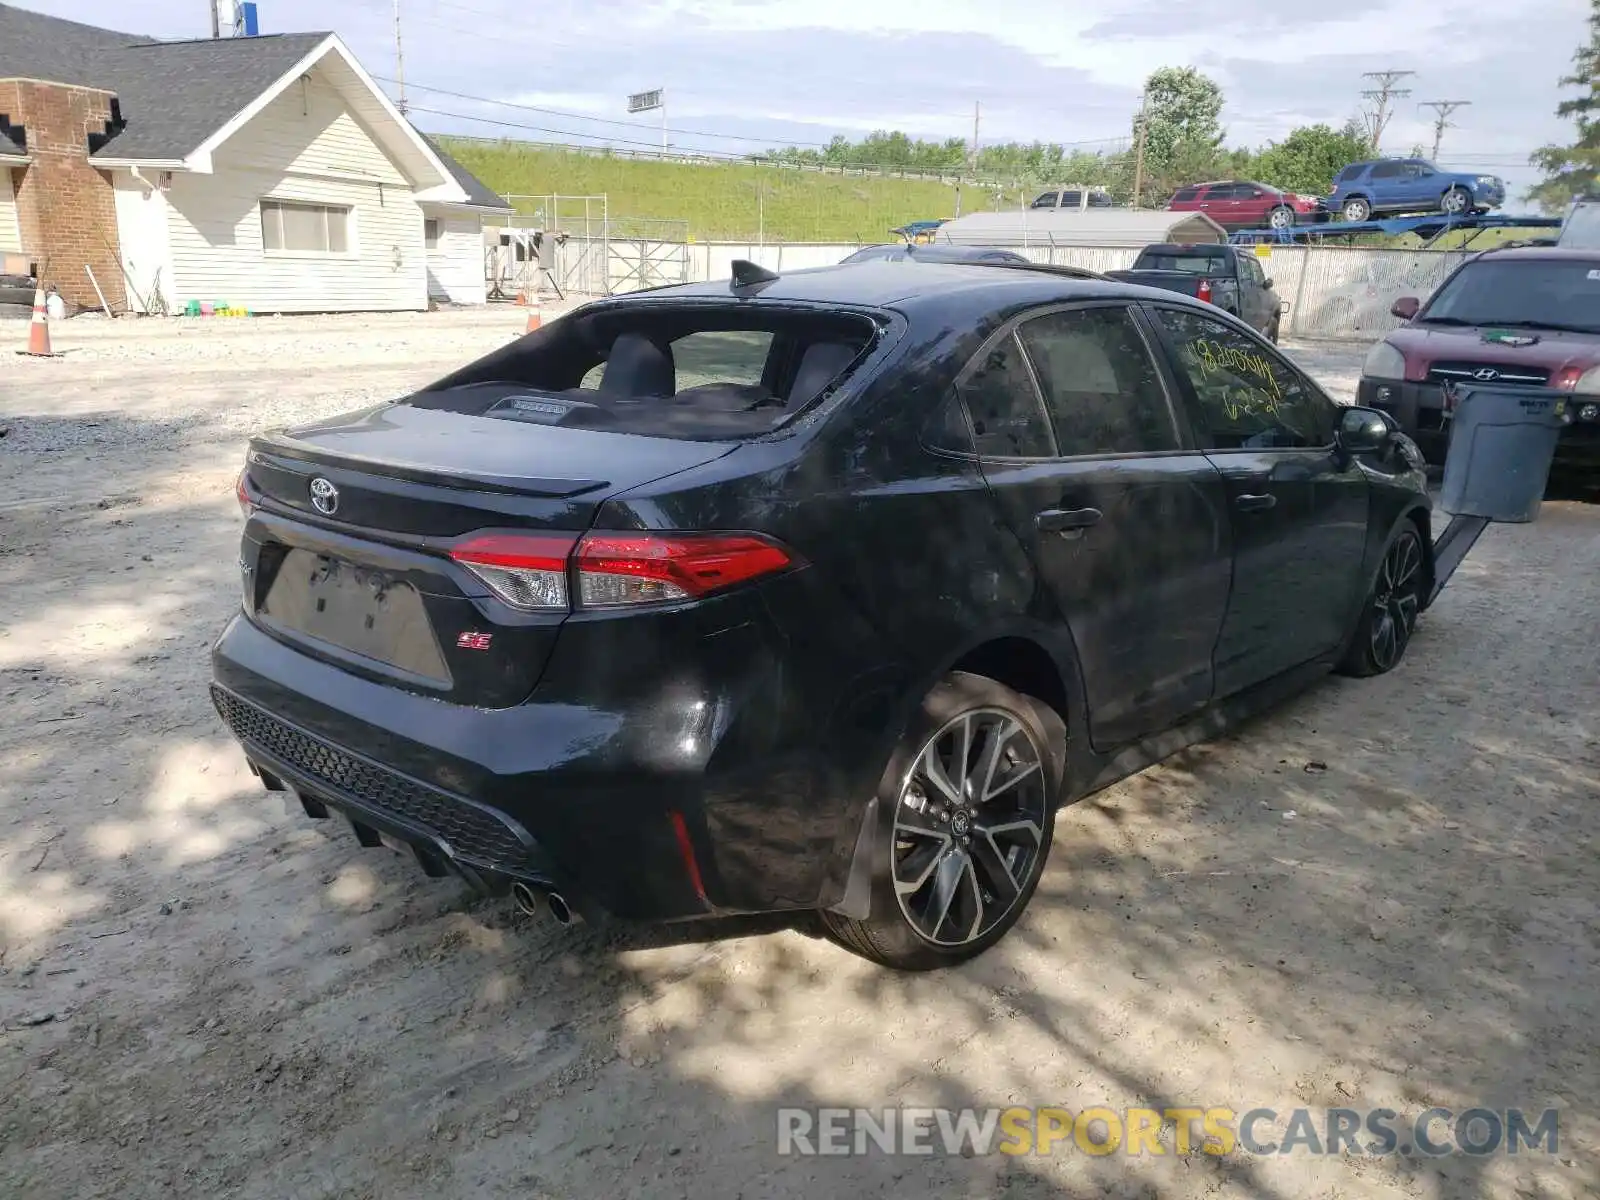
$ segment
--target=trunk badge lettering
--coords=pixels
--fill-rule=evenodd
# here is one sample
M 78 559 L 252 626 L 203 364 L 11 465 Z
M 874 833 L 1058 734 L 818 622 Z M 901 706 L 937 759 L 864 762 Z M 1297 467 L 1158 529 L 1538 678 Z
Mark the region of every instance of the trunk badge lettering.
M 489 649 L 492 641 L 492 634 L 473 631 L 468 631 L 460 634 L 455 642 L 458 648 L 481 651 Z

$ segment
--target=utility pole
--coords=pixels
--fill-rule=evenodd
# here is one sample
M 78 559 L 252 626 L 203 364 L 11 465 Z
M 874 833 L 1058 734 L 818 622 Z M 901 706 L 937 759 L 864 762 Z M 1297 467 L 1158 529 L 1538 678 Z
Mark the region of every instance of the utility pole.
M 981 113 L 981 102 L 975 101 L 972 142 L 967 158 L 967 178 L 976 186 L 976 168 L 979 152 L 979 136 Z M 955 215 L 961 217 L 962 188 L 958 182 L 956 190 Z
M 207 0 L 210 13 L 211 39 L 220 39 L 220 23 L 219 6 L 220 0 Z
M 401 26 L 400 0 L 393 0 L 394 28 L 396 63 L 396 79 L 398 90 L 398 110 L 403 116 L 407 111 L 407 104 L 405 96 L 403 53 Z
M 1137 209 L 1142 206 L 1142 193 L 1148 112 L 1148 88 L 1146 88 L 1141 104 L 1138 126 L 1132 206 Z
M 1363 78 L 1373 80 L 1375 86 L 1360 93 L 1364 98 L 1374 101 L 1374 110 L 1368 114 L 1373 154 L 1381 153 L 1381 140 L 1391 117 L 1390 100 L 1408 97 L 1411 93 L 1410 89 L 1395 88 L 1395 84 L 1404 78 L 1414 75 L 1415 71 L 1387 69 L 1363 73 Z
M 1470 105 L 1471 101 L 1454 100 L 1448 101 L 1422 102 L 1418 108 L 1430 108 L 1436 111 L 1436 118 L 1434 122 L 1434 137 L 1432 151 L 1432 159 L 1436 162 L 1438 158 L 1443 134 L 1446 129 L 1453 126 L 1448 119 L 1451 113 L 1460 108 Z

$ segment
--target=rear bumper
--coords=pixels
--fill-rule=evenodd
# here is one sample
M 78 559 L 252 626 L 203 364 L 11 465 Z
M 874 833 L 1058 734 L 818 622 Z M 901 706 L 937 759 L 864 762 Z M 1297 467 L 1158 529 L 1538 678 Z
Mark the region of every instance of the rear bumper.
M 454 872 L 480 890 L 499 894 L 518 881 L 563 894 L 574 909 L 648 921 L 826 906 L 843 884 L 839 847 L 849 848 L 867 797 L 823 752 L 823 729 L 777 716 L 815 708 L 789 692 L 775 642 L 756 621 L 735 622 L 715 634 L 726 644 L 697 660 L 697 670 L 643 680 L 639 658 L 624 653 L 615 665 L 564 671 L 560 647 L 529 703 L 496 710 L 453 705 L 358 677 L 275 640 L 240 615 L 232 620 L 213 648 L 213 698 L 220 714 L 269 788 L 280 781 L 300 796 L 310 816 L 336 811 L 350 820 L 363 844 L 376 844 L 378 832 L 407 843 L 430 874 Z

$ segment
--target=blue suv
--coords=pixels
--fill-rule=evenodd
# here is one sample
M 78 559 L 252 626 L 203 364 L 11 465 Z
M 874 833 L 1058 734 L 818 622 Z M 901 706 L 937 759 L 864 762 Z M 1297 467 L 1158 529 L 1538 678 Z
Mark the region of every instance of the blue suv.
M 1345 221 L 1359 222 L 1381 215 L 1444 213 L 1454 216 L 1492 210 L 1505 202 L 1505 182 L 1497 176 L 1442 171 L 1425 159 L 1387 159 L 1350 164 L 1341 171 L 1331 187 L 1328 208 L 1341 214 Z

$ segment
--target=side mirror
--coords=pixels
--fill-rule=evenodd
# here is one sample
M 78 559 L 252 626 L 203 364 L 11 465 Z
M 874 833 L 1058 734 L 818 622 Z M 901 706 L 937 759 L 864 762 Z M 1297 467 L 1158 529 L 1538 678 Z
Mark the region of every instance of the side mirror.
M 1391 315 L 1409 321 L 1415 317 L 1420 308 L 1420 302 L 1416 297 L 1404 296 L 1397 299 L 1391 307 Z
M 1388 445 L 1397 426 L 1389 415 L 1379 410 L 1361 407 L 1347 407 L 1341 414 L 1337 430 L 1337 440 L 1340 447 L 1348 453 L 1380 451 Z
M 1264 287 L 1269 289 L 1273 287 L 1273 279 L 1267 276 L 1264 280 Z

